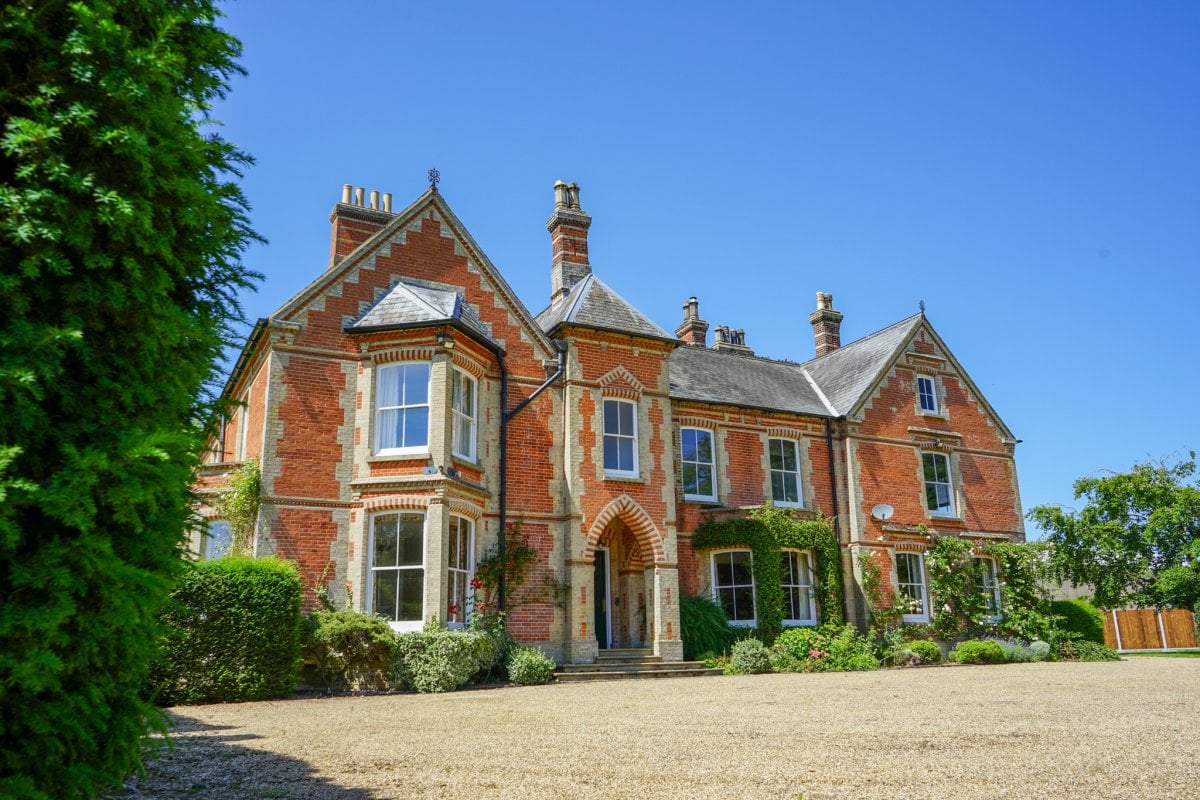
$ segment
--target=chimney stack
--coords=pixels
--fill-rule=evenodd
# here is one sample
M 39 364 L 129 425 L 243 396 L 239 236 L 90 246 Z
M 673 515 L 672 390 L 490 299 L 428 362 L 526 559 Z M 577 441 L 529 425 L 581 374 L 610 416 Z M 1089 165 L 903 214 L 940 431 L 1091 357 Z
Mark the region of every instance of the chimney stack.
M 555 209 L 546 225 L 552 240 L 552 288 L 551 301 L 557 305 L 575 285 L 591 274 L 587 242 L 588 232 L 592 219 L 580 206 L 578 183 L 567 184 L 560 180 L 554 184 L 555 198 Z
M 816 357 L 820 357 L 834 351 L 840 347 L 840 325 L 844 315 L 832 308 L 832 294 L 817 291 L 817 309 L 809 315 L 809 320 L 813 327 L 814 333 Z
M 692 296 L 683 305 L 683 322 L 674 330 L 678 339 L 686 344 L 701 347 L 705 346 L 707 333 L 709 327 L 708 323 L 699 317 L 697 297 Z
M 365 188 L 345 184 L 342 188 L 340 201 L 335 206 L 330 215 L 332 225 L 331 262 L 335 264 L 387 224 L 395 216 L 391 211 L 392 197 L 390 193 L 382 193 L 382 205 L 379 191 L 371 190 L 369 194 L 369 206 Z
M 747 355 L 753 355 L 753 350 L 745 344 L 745 329 L 732 329 L 727 326 L 715 326 L 714 330 L 715 340 L 712 349 L 721 351 L 741 353 Z

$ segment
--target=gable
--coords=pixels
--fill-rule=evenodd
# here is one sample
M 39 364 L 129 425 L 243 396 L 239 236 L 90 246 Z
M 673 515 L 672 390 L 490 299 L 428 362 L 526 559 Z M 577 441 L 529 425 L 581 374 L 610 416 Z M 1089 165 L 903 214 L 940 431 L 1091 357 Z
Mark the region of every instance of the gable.
M 323 273 L 274 313 L 273 318 L 301 324 L 295 344 L 347 351 L 353 347 L 342 331 L 361 319 L 403 281 L 411 286 L 439 287 L 460 292 L 468 316 L 478 321 L 481 329 L 513 359 L 539 361 L 554 357 L 554 348 L 533 317 L 436 191 L 431 188 L 343 259 Z M 411 309 L 423 309 L 432 320 L 428 300 L 438 307 L 436 289 L 422 293 L 405 295 Z

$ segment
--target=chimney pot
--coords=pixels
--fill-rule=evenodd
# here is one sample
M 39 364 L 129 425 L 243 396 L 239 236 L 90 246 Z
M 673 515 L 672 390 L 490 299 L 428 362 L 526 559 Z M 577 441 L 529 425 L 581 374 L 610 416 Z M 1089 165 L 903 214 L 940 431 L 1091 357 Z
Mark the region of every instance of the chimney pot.
M 342 190 L 342 196 L 341 203 L 346 204 L 351 204 L 352 188 L 351 184 L 344 184 Z
M 370 209 L 379 209 L 379 190 L 371 190 L 370 195 Z
M 364 205 L 364 191 L 365 191 L 363 187 L 358 187 L 355 192 L 354 204 L 360 207 Z
M 383 211 L 390 213 L 392 212 L 392 195 L 389 191 L 383 194 Z
M 568 207 L 568 186 L 564 181 L 559 180 L 554 183 L 555 199 L 555 209 L 564 209 Z
M 674 331 L 679 340 L 689 345 L 705 347 L 709 323 L 699 318 L 698 301 L 696 297 L 692 295 L 683 305 L 683 322 Z

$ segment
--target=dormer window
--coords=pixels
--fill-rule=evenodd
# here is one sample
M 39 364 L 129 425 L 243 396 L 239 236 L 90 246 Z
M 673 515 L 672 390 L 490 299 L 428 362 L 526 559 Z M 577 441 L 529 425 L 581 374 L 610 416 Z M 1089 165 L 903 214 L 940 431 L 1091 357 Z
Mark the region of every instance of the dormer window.
M 929 414 L 936 414 L 940 413 L 940 409 L 938 401 L 936 379 L 931 376 L 917 376 L 917 391 L 919 402 L 919 407 L 922 413 Z

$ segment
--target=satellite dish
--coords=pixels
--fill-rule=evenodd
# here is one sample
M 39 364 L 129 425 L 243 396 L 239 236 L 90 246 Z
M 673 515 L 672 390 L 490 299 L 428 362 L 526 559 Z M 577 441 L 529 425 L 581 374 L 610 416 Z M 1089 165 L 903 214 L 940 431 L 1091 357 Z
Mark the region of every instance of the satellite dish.
M 885 521 L 893 516 L 894 512 L 894 508 L 888 504 L 876 504 L 871 510 L 871 516 L 875 519 L 881 521 Z

